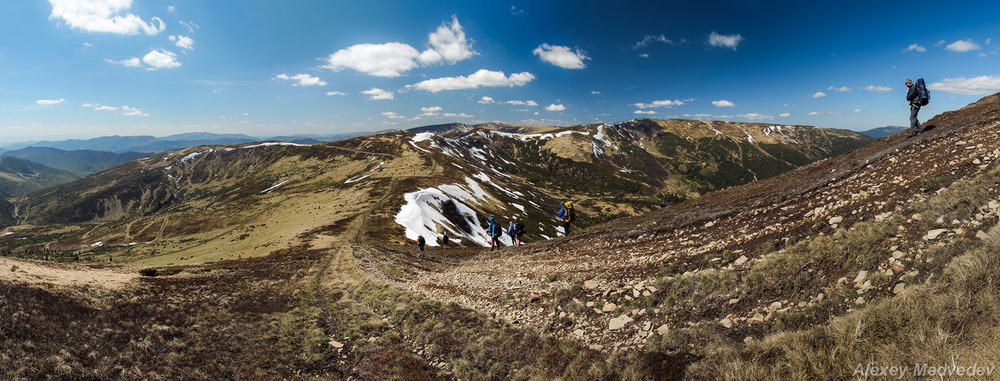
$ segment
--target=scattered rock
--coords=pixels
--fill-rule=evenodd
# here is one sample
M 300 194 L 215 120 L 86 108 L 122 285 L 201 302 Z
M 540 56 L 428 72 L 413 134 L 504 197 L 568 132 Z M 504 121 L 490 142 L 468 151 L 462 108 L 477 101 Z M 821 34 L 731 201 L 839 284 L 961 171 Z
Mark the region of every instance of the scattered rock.
M 755 340 L 753 337 L 748 336 L 742 341 L 746 344 L 744 345 L 751 345 Z
M 768 308 L 769 311 L 773 311 L 772 312 L 782 308 L 782 303 L 779 301 L 775 301 L 777 302 L 773 302 Z
M 617 306 L 613 303 L 607 303 L 601 308 L 602 312 L 612 312 L 616 310 L 617 308 Z
M 902 252 L 897 250 L 892 253 L 892 258 L 895 259 L 899 259 L 903 257 L 906 254 Z
M 906 284 L 902 282 L 898 283 L 897 283 L 893 289 L 893 294 L 897 294 L 902 293 L 906 286 Z
M 924 238 L 924 240 L 932 240 L 936 239 L 942 234 L 948 231 L 948 229 L 933 229 L 928 232 Z
M 862 305 L 866 303 L 865 299 L 864 298 L 859 296 L 855 301 L 854 303 L 857 305 Z
M 720 324 L 727 329 L 732 328 L 733 324 L 732 320 L 727 318 L 720 320 Z
M 745 256 L 740 256 L 734 263 L 735 266 L 741 266 L 747 263 L 749 259 L 744 255 Z
M 332 340 L 328 343 L 331 347 L 336 348 L 343 348 L 344 346 L 344 344 L 338 341 Z
M 609 330 L 617 330 L 625 327 L 629 323 L 634 320 L 627 315 L 623 314 L 618 317 L 611 319 L 609 322 Z
M 982 240 L 986 240 L 990 238 L 990 236 L 985 232 L 981 230 L 979 230 L 976 234 L 975 238 Z
M 576 337 L 579 338 L 583 338 L 585 333 L 586 332 L 582 329 L 575 329 L 572 334 Z
M 600 283 L 596 280 L 588 280 L 584 282 L 584 288 L 589 289 L 595 289 L 599 287 Z
M 667 324 L 664 324 L 662 325 L 656 329 L 656 333 L 662 336 L 666 335 L 669 331 L 669 326 L 668 328 Z
M 764 316 L 757 312 L 754 316 L 749 319 L 748 318 L 748 322 L 753 323 L 763 323 L 764 321 Z
M 911 219 L 915 221 L 922 221 L 923 219 L 923 218 L 922 214 L 918 213 L 914 213 L 916 214 L 912 215 Z
M 864 270 L 861 270 L 858 274 L 854 280 L 855 285 L 856 289 L 857 287 L 861 287 L 864 282 L 868 279 L 868 271 Z
M 831 217 L 828 222 L 829 222 L 830 225 L 835 225 L 840 223 L 843 221 L 843 217 L 841 216 L 834 216 L 836 217 Z

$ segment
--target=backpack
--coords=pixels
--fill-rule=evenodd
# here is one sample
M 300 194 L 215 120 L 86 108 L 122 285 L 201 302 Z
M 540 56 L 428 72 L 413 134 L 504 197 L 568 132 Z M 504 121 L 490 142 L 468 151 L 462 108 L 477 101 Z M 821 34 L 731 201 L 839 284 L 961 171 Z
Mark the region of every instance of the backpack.
M 521 222 L 517 222 L 515 225 L 515 234 L 517 234 L 519 235 L 524 233 L 524 224 Z
M 498 224 L 494 223 L 491 223 L 489 227 L 489 233 L 491 237 L 495 238 L 500 236 L 501 234 L 501 230 Z
M 929 91 L 926 86 L 923 78 L 918 78 L 916 82 L 918 93 L 918 99 L 917 101 L 918 105 L 923 106 L 927 105 L 929 103 L 930 95 Z
M 572 201 L 568 201 L 564 203 L 565 211 L 563 218 L 565 222 L 570 222 L 574 219 L 573 205 Z

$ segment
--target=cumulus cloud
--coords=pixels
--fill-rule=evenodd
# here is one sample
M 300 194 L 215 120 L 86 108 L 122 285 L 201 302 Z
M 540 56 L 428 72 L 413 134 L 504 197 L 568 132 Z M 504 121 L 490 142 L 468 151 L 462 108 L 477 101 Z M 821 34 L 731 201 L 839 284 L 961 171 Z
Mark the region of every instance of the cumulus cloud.
M 40 99 L 35 102 L 38 105 L 43 106 L 47 106 L 59 104 L 65 102 L 65 99 L 61 98 L 53 100 Z
M 907 48 L 902 51 L 903 53 L 910 52 L 926 52 L 926 48 L 918 44 L 915 43 L 910 45 Z
M 172 52 L 164 50 L 157 50 L 153 49 L 142 58 L 142 61 L 150 67 L 146 70 L 152 70 L 176 68 L 181 66 L 180 62 L 176 61 L 176 54 Z
M 818 98 L 825 97 L 827 94 L 823 92 L 819 91 L 815 93 L 810 97 L 814 98 Z
M 91 108 L 95 111 L 121 111 L 123 115 L 130 116 L 148 116 L 150 115 L 137 108 L 131 107 L 126 105 L 120 107 L 89 103 L 85 103 L 81 105 L 82 107 Z
M 149 22 L 143 21 L 140 17 L 128 12 L 132 4 L 132 0 L 49 0 L 52 10 L 49 18 L 64 21 L 70 28 L 90 33 L 108 33 L 124 35 L 134 35 L 142 33 L 149 35 L 155 35 L 164 30 L 165 26 L 162 20 L 157 17 L 152 17 Z
M 443 24 L 435 31 L 428 35 L 428 49 L 422 52 L 410 45 L 399 42 L 392 42 L 381 44 L 374 44 L 366 43 L 353 45 L 339 50 L 327 57 L 326 62 L 322 67 L 331 70 L 338 71 L 348 68 L 373 76 L 384 77 L 396 77 L 423 64 L 427 65 L 445 61 L 452 64 L 462 60 L 467 59 L 478 53 L 471 49 L 471 44 L 458 21 L 456 16 L 453 16 L 451 25 Z
M 789 117 L 792 115 L 788 112 L 783 112 L 779 114 L 778 113 L 778 117 Z
M 926 86 L 930 89 L 954 94 L 973 95 L 981 95 L 992 94 L 1000 91 L 1000 76 L 978 76 L 980 77 L 969 78 L 961 77 L 944 79 L 940 82 L 931 83 Z
M 773 119 L 773 116 L 760 114 L 758 113 L 748 113 L 744 114 L 739 114 L 735 116 L 738 117 L 750 120 L 766 120 Z
M 126 116 L 148 116 L 150 115 L 146 113 L 137 108 L 135 108 L 127 106 L 122 106 L 121 109 Z
M 669 107 L 679 106 L 685 104 L 685 102 L 678 100 L 657 100 L 659 101 L 654 101 L 650 103 L 638 103 L 632 104 L 641 109 L 664 107 L 671 108 Z
M 549 104 L 551 105 L 545 107 L 546 112 L 547 111 L 563 111 L 566 109 L 564 105 L 560 104 Z
M 647 111 L 640 110 L 636 110 L 635 109 L 634 114 L 656 115 L 656 111 L 649 110 Z
M 401 116 L 399 115 L 394 112 L 382 112 L 381 115 L 385 116 L 390 119 L 404 119 L 407 117 Z
M 141 67 L 142 63 L 141 59 L 137 58 L 138 57 L 134 57 L 128 59 L 115 61 L 117 60 L 106 59 L 103 61 L 114 64 L 119 64 L 128 67 Z
M 733 34 L 727 35 L 719 34 L 714 31 L 709 34 L 709 45 L 715 47 L 728 48 L 736 51 L 738 45 L 744 38 L 739 34 Z
M 538 103 L 532 100 L 528 100 L 524 101 L 520 100 L 508 100 L 510 101 L 502 102 L 509 105 L 524 106 L 538 106 Z
M 831 86 L 827 89 L 830 91 L 841 92 L 848 92 L 852 90 L 848 87 L 844 86 L 838 88 L 838 87 Z
M 429 34 L 428 39 L 429 49 L 424 52 L 418 57 L 421 63 L 426 64 L 434 63 L 443 60 L 453 64 L 459 61 L 470 58 L 478 53 L 471 49 L 471 44 L 467 39 L 463 29 L 459 23 L 456 16 L 452 15 L 452 22 L 450 26 L 444 23 L 438 27 L 436 31 Z
M 483 104 L 490 104 L 495 103 L 495 100 L 492 98 L 487 96 L 483 96 L 478 102 L 478 103 Z
M 863 88 L 864 90 L 872 92 L 889 92 L 893 91 L 893 89 L 889 87 L 879 86 L 874 85 L 870 85 Z
M 431 107 L 421 107 L 421 116 L 434 116 L 439 115 L 440 111 L 442 111 L 442 107 L 437 106 L 433 106 Z
M 444 113 L 443 116 L 446 117 L 451 117 L 470 118 L 474 116 L 472 115 L 467 114 L 463 112 L 461 113 Z
M 289 81 L 293 81 L 293 86 L 324 86 L 328 83 L 319 78 L 306 74 L 298 74 L 291 76 L 286 75 L 288 74 L 280 74 L 272 79 L 277 79 Z
M 171 35 L 168 37 L 170 41 L 175 43 L 175 45 L 181 48 L 191 50 L 189 49 L 193 49 L 193 45 L 194 43 L 193 39 L 187 36 L 177 35 Z
M 392 92 L 377 88 L 372 88 L 372 89 L 360 92 L 363 94 L 368 95 L 370 100 L 389 100 L 394 99 L 394 93 Z
M 383 44 L 358 44 L 337 51 L 327 58 L 327 64 L 321 67 L 335 71 L 348 68 L 374 76 L 383 77 L 397 77 L 417 66 L 415 59 L 419 56 L 419 52 L 412 46 L 398 42 L 392 42 Z
M 806 115 L 813 116 L 828 115 L 837 116 L 842 115 L 838 112 L 832 112 L 828 111 L 822 112 L 817 112 L 813 111 L 815 112 L 810 112 Z
M 585 68 L 584 60 L 591 59 L 584 54 L 586 53 L 578 48 L 572 49 L 566 46 L 551 45 L 544 43 L 533 50 L 533 54 L 538 56 L 544 61 L 559 67 L 570 69 L 581 69 Z
M 967 39 L 965 40 L 959 40 L 947 45 L 945 48 L 947 50 L 957 52 L 966 52 L 978 50 L 982 48 L 971 39 Z
M 339 91 L 330 91 L 326 92 L 326 95 L 331 96 L 340 96 L 347 95 L 343 92 Z
M 647 46 L 650 44 L 655 42 L 671 44 L 674 42 L 664 36 L 666 35 L 661 34 L 659 35 L 647 35 L 641 40 L 633 44 L 633 49 L 639 49 Z
M 481 69 L 476 72 L 468 76 L 448 77 L 425 80 L 405 87 L 410 88 L 414 88 L 431 92 L 436 92 L 444 90 L 453 90 L 470 89 L 482 87 L 509 87 L 522 86 L 536 78 L 533 74 L 527 72 L 517 73 L 512 73 L 509 77 L 500 71 L 492 71 Z
M 732 102 L 727 100 L 717 100 L 711 102 L 714 106 L 719 107 L 733 107 L 736 105 Z

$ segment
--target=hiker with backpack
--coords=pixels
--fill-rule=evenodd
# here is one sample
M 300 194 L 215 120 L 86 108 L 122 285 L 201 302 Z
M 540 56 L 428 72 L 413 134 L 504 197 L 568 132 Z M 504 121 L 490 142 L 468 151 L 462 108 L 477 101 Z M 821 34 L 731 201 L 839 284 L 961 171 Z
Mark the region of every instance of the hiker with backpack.
M 573 205 L 572 201 L 566 201 L 562 206 L 557 215 L 563 222 L 564 236 L 568 236 L 570 232 L 570 225 L 574 218 Z
M 447 247 L 448 245 L 449 239 L 448 232 L 446 231 L 443 232 L 442 239 L 443 247 Z
M 912 137 L 918 133 L 923 131 L 922 127 L 917 118 L 917 115 L 921 107 L 928 104 L 930 95 L 923 78 L 919 78 L 915 84 L 908 78 L 904 82 L 908 89 L 906 99 L 909 103 L 910 107 L 910 131 L 908 136 Z
M 494 217 L 490 217 L 487 232 L 490 237 L 491 251 L 500 249 L 500 244 L 499 239 L 503 231 L 499 224 L 495 221 Z
M 522 222 L 516 217 L 515 217 L 508 228 L 508 232 L 517 246 L 521 246 L 522 242 L 522 238 L 524 233 L 524 226 Z
M 419 236 L 417 242 L 418 247 L 420 251 L 424 251 L 424 247 L 426 243 L 426 241 L 424 237 L 423 236 Z

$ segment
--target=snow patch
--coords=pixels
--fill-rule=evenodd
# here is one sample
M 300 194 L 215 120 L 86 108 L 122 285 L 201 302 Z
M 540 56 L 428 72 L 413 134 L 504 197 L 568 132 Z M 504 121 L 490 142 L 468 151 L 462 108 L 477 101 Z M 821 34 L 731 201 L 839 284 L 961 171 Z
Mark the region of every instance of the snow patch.
M 240 147 L 245 149 L 249 148 L 253 148 L 269 146 L 310 146 L 309 144 L 305 144 L 286 142 L 264 142 L 266 143 L 261 143 L 253 145 Z
M 208 149 L 208 150 L 196 152 L 189 154 L 180 160 L 180 162 L 185 163 L 196 158 L 197 157 L 205 153 L 209 153 L 215 151 L 212 149 Z
M 428 188 L 404 194 L 405 203 L 395 217 L 395 222 L 406 229 L 406 238 L 414 241 L 423 236 L 428 246 L 438 246 L 437 238 L 441 236 L 438 230 L 447 230 L 454 239 L 459 242 L 458 237 L 465 237 L 482 246 L 488 246 L 490 242 L 486 229 L 479 224 L 479 216 L 477 212 L 459 200 L 454 199 L 440 189 L 434 188 Z M 453 202 L 457 210 L 463 217 L 471 228 L 471 232 L 467 233 L 457 230 L 445 216 L 441 213 L 442 205 L 449 200 Z M 512 243 L 509 236 L 502 236 L 500 239 L 503 244 L 508 245 Z
M 285 180 L 266 189 L 260 192 L 260 194 L 264 194 L 268 193 L 273 190 L 287 183 L 290 180 Z

